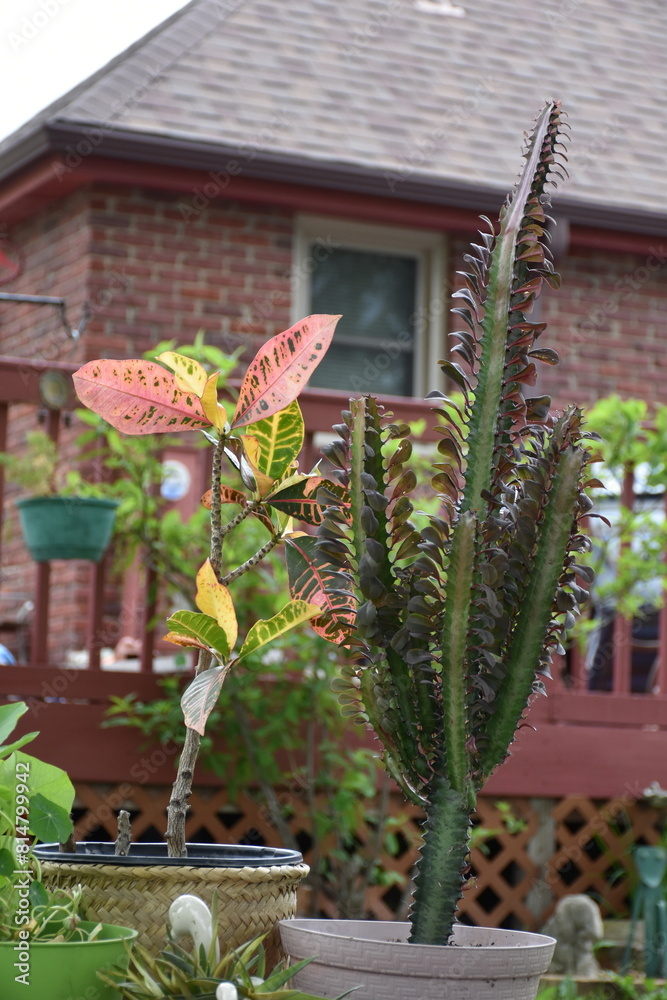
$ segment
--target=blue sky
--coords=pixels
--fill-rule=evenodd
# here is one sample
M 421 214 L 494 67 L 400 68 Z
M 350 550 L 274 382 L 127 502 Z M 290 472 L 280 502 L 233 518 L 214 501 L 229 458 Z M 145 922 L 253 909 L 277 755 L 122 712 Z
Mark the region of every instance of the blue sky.
M 172 13 L 186 5 L 186 0 L 0 0 L 0 79 L 2 99 L 0 106 L 0 139 L 12 132 L 41 109 L 99 68 Z

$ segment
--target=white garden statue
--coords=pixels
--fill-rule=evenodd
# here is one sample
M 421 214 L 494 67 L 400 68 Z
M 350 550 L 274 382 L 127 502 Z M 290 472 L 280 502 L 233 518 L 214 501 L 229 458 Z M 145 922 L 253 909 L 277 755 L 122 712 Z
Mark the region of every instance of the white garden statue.
M 591 898 L 583 894 L 574 894 L 562 898 L 558 903 L 554 913 L 543 927 L 543 932 L 555 938 L 557 942 L 551 966 L 549 971 L 555 974 L 586 977 L 595 977 L 601 972 L 594 953 L 594 944 L 603 937 L 603 926 L 599 907 Z

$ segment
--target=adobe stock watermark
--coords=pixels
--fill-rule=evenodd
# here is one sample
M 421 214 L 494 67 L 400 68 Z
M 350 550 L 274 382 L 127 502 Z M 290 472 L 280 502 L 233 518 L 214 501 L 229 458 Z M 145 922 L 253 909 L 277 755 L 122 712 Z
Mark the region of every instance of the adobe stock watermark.
M 127 111 L 137 103 L 149 86 L 159 78 L 164 67 L 157 65 L 152 68 L 147 68 L 144 76 L 127 97 L 115 101 L 106 119 L 98 124 L 82 128 L 82 137 L 76 144 L 71 143 L 66 146 L 64 152 L 51 161 L 51 171 L 60 184 L 74 170 L 89 156 L 103 144 L 107 132 L 119 128 L 119 123 L 114 117 Z
M 568 19 L 580 9 L 581 5 L 581 0 L 561 0 L 555 8 L 544 12 L 548 23 L 553 27 L 560 24 Z
M 601 131 L 585 146 L 576 150 L 576 160 L 577 168 L 590 165 L 598 161 L 603 154 L 617 141 L 627 128 L 617 117 L 613 116 L 604 122 Z
M 77 143 L 68 145 L 63 158 L 53 158 L 51 165 L 52 171 L 60 182 L 97 149 L 102 145 L 107 131 L 112 131 L 119 127 L 119 120 L 141 99 L 147 88 L 155 82 L 163 73 L 167 63 L 145 67 L 145 75 L 129 94 L 118 98 L 111 107 L 104 120 L 88 128 L 83 129 L 83 136 Z M 210 12 L 216 16 L 211 20 L 219 22 L 223 20 L 242 6 L 244 0 L 216 0 Z M 61 6 L 70 0 L 40 0 L 40 7 L 51 5 Z
M 14 916 L 16 928 L 14 933 L 15 941 L 13 948 L 16 960 L 12 965 L 17 971 L 15 982 L 28 986 L 30 982 L 30 933 L 27 926 L 31 920 L 30 886 L 32 881 L 32 873 L 27 864 L 27 855 L 30 849 L 31 838 L 29 832 L 29 798 L 30 762 L 17 760 L 15 764 L 15 814 L 14 818 L 16 851 L 19 868 L 13 872 L 13 886 L 17 895 L 17 904 Z
M 284 282 L 288 282 L 292 295 L 315 271 L 319 263 L 324 261 L 342 245 L 328 234 L 314 241 L 312 250 L 309 254 L 291 266 L 288 271 L 283 272 L 281 278 Z M 286 286 L 271 290 L 267 295 L 258 298 L 250 305 L 244 308 L 240 332 L 250 332 L 257 323 L 264 322 L 272 317 L 278 305 L 284 303 L 287 293 Z
M 661 243 L 658 247 L 651 247 L 645 261 L 633 270 L 616 279 L 609 297 L 599 306 L 589 312 L 585 319 L 570 327 L 573 346 L 582 345 L 589 338 L 597 334 L 606 323 L 619 309 L 621 305 L 644 287 L 667 265 L 667 248 Z M 567 345 L 560 351 L 564 357 L 567 353 Z
M 353 32 L 350 41 L 343 50 L 343 55 L 348 63 L 354 59 L 365 55 L 369 47 L 376 42 L 393 19 L 396 13 L 403 9 L 409 9 L 409 3 L 405 0 L 388 0 L 375 10 L 363 24 Z
M 102 802 L 88 811 L 81 822 L 77 824 L 76 834 L 78 838 L 87 837 L 98 827 L 112 821 L 120 809 L 125 807 L 127 801 L 132 802 L 137 787 L 148 785 L 153 777 L 157 777 L 165 763 L 181 753 L 182 745 L 172 738 L 166 738 L 155 748 L 141 757 L 130 769 L 129 776 L 133 782 L 123 782 L 114 789 L 101 795 Z
M 14 52 L 18 52 L 40 34 L 71 0 L 39 0 L 31 14 L 24 16 L 17 30 L 8 32 L 7 39 Z
M 390 171 L 385 171 L 384 177 L 390 191 L 394 192 L 399 184 L 403 183 L 431 161 L 435 153 L 446 145 L 448 137 L 451 133 L 467 124 L 471 113 L 483 103 L 488 97 L 496 92 L 496 81 L 489 76 L 478 82 L 474 93 L 450 107 L 442 117 L 442 124 L 431 130 L 416 142 L 409 152 L 400 157 L 397 166 Z
M 213 200 L 221 196 L 230 184 L 232 178 L 241 174 L 245 166 L 253 162 L 261 148 L 264 148 L 271 144 L 280 130 L 288 127 L 296 118 L 296 114 L 281 109 L 273 114 L 269 124 L 243 141 L 240 146 L 238 156 L 229 158 L 221 170 L 207 172 L 209 180 L 193 189 L 193 197 L 187 202 L 179 202 L 178 209 L 183 220 L 188 223 L 199 216 Z
M 106 285 L 95 292 L 91 299 L 84 303 L 83 314 L 86 325 L 97 316 L 103 313 L 104 309 L 111 303 L 119 292 L 127 291 L 132 286 L 132 281 L 123 268 L 119 270 L 114 269 L 109 273 Z M 63 359 L 65 348 L 69 345 L 72 350 L 76 347 L 76 341 L 61 324 L 57 329 L 40 338 L 39 348 L 31 360 L 35 362 L 52 362 Z M 24 385 L 41 376 L 42 369 L 33 367 L 29 362 L 19 366 L 16 370 Z

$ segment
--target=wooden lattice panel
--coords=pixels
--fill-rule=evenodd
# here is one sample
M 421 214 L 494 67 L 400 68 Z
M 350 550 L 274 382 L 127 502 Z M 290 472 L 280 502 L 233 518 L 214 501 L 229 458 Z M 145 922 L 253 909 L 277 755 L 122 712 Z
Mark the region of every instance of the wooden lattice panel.
M 551 839 L 547 855 L 537 862 L 533 847 L 539 835 L 545 842 L 536 800 L 508 798 L 513 815 L 526 824 L 519 832 L 511 833 L 503 826 L 501 814 L 492 799 L 480 799 L 477 822 L 493 833 L 482 850 L 476 848 L 471 858 L 471 877 L 461 904 L 461 918 L 473 924 L 539 930 L 561 896 L 583 892 L 591 894 L 606 914 L 624 915 L 628 908 L 628 891 L 632 872 L 631 851 L 635 844 L 655 844 L 660 836 L 660 813 L 631 795 L 601 802 L 575 796 L 551 804 L 547 833 Z M 375 919 L 406 918 L 413 868 L 417 855 L 423 817 L 419 809 L 405 803 L 399 795 L 389 797 L 388 815 L 396 820 L 397 857 L 377 849 L 377 830 L 363 819 L 359 824 L 354 854 L 340 858 L 333 833 L 314 843 L 310 815 L 312 804 L 304 794 L 286 793 L 280 799 L 287 808 L 289 828 L 311 869 L 323 859 L 331 868 L 332 879 L 321 881 L 314 899 L 304 894 L 304 905 L 310 913 L 333 917 L 365 914 Z M 131 812 L 134 840 L 162 840 L 170 789 L 140 785 L 105 786 L 78 784 L 75 834 L 78 840 L 115 839 L 115 816 L 121 807 Z M 264 805 L 247 794 L 232 802 L 224 789 L 204 789 L 193 793 L 186 829 L 188 839 L 202 842 L 282 845 Z M 361 884 L 373 858 L 377 867 L 361 899 L 355 899 L 355 884 Z M 391 885 L 381 874 L 390 873 Z M 542 889 L 536 901 L 535 887 Z M 358 906 L 359 914 L 347 911 Z
M 592 895 L 602 908 L 604 915 L 617 915 L 628 910 L 629 875 L 632 871 L 631 850 L 637 844 L 656 844 L 660 837 L 660 820 L 658 811 L 635 797 L 630 795 L 598 803 L 585 798 L 568 798 L 555 805 L 553 812 L 557 848 L 548 866 L 546 879 L 557 899 L 567 894 L 586 892 Z
M 526 825 L 522 831 L 511 834 L 504 828 L 501 815 L 492 801 L 481 798 L 478 803 L 478 818 L 481 826 L 497 832 L 486 842 L 483 849 L 477 848 L 472 853 L 471 882 L 465 891 L 460 908 L 462 914 L 473 924 L 521 928 L 532 926 L 536 916 L 526 907 L 525 898 L 541 872 L 528 855 L 528 845 L 537 832 L 538 820 L 528 801 L 512 800 L 512 813 Z

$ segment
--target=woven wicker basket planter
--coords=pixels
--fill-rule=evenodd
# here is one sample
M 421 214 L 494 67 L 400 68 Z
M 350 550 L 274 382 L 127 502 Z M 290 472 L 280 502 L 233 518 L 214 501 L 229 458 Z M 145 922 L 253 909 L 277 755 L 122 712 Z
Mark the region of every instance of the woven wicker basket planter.
M 164 948 L 166 918 L 170 904 L 178 896 L 185 893 L 197 895 L 210 905 L 216 889 L 218 896 L 220 938 L 235 947 L 261 934 L 270 934 L 265 943 L 268 959 L 276 962 L 282 955 L 277 921 L 296 915 L 296 889 L 309 870 L 298 852 L 284 849 L 238 845 L 188 844 L 188 858 L 168 859 L 165 844 L 133 844 L 127 857 L 114 857 L 114 844 L 85 842 L 77 845 L 77 853 L 59 853 L 58 845 L 43 845 L 35 850 L 42 866 L 43 881 L 49 887 L 71 887 L 80 883 L 85 887 L 85 900 L 91 914 L 103 922 L 134 927 L 139 933 L 138 942 L 155 954 Z

